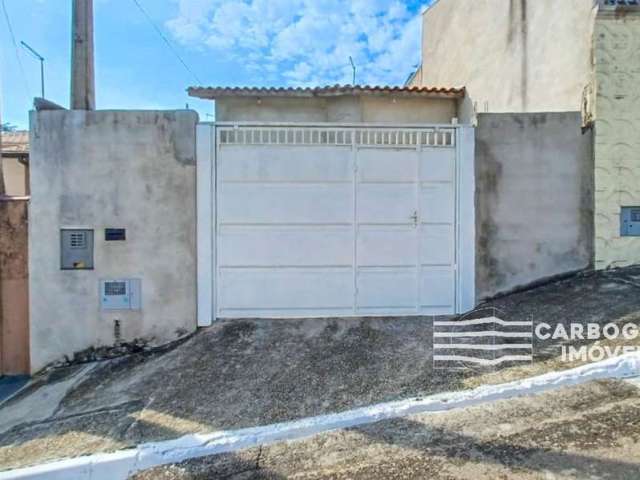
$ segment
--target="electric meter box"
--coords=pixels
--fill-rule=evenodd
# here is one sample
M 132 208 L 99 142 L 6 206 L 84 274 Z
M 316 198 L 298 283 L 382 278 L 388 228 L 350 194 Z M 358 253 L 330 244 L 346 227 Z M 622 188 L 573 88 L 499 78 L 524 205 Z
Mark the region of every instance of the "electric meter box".
M 101 310 L 140 310 L 141 306 L 141 279 L 104 279 L 100 281 L 100 294 Z
M 621 236 L 640 236 L 640 207 L 622 207 L 621 212 Z

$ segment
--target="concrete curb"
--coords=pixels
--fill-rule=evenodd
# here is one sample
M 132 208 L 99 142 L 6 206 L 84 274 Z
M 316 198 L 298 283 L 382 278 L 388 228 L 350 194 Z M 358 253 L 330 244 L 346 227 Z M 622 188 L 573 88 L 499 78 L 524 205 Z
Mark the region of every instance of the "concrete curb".
M 143 444 L 133 449 L 57 461 L 32 467 L 0 472 L 0 480 L 34 479 L 51 480 L 125 480 L 133 473 L 156 466 L 179 462 L 192 458 L 231 452 L 259 445 L 264 445 L 286 440 L 294 440 L 333 430 L 357 426 L 414 414 L 441 412 L 499 400 L 534 394 L 600 379 L 620 379 L 640 376 L 640 353 L 631 353 L 569 370 L 552 373 L 499 385 L 482 386 L 472 390 L 434 395 L 429 397 L 385 403 L 343 412 L 265 426 L 203 434 L 187 435 L 174 440 Z

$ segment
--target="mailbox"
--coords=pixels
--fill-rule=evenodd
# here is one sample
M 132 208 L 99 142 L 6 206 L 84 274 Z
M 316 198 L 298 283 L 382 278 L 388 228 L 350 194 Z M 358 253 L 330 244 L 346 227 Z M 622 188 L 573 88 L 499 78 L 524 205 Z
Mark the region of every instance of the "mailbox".
M 61 269 L 66 270 L 90 270 L 94 268 L 93 258 L 94 242 L 94 234 L 93 230 L 87 229 L 61 229 Z

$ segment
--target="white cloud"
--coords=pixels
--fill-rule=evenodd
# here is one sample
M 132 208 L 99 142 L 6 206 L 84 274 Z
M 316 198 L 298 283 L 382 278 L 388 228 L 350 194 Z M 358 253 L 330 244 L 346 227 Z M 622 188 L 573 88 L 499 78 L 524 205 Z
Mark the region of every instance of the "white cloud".
M 406 4 L 398 0 L 249 0 L 177 0 L 179 7 L 178 15 L 167 22 L 167 26 L 177 41 L 189 46 L 212 48 L 217 54 L 238 60 L 252 73 L 264 73 L 265 77 L 272 78 L 276 72 L 283 82 L 296 85 L 351 83 L 351 69 L 348 58 L 352 56 L 358 68 L 357 83 L 401 84 L 419 61 L 420 53 L 420 9 L 409 9 Z

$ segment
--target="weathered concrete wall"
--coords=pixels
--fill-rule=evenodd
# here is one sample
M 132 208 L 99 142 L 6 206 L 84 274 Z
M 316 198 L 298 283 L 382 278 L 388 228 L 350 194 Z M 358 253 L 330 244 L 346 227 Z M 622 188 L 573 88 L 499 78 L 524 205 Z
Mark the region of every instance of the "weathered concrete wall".
M 28 199 L 0 198 L 0 375 L 7 374 L 24 374 L 29 373 L 29 330 L 28 295 Z
M 592 80 L 592 58 L 591 54 L 596 0 L 439 0 L 423 14 L 422 67 L 417 80 L 422 85 L 465 85 L 479 112 L 559 112 L 580 110 L 583 91 Z
M 479 300 L 518 288 L 550 277 L 587 268 L 593 264 L 593 160 L 591 131 L 582 134 L 580 112 L 539 114 L 479 114 L 476 138 L 476 274 L 477 296 Z
M 638 133 L 640 128 L 640 57 L 638 53 L 640 46 L 640 12 L 636 12 L 600 14 L 596 24 L 596 70 L 597 80 L 595 142 L 595 173 L 596 197 L 595 210 L 596 268 L 603 268 L 624 266 L 640 262 L 640 237 L 620 237 L 620 213 L 623 206 L 640 207 L 640 137 Z
M 389 123 L 417 123 L 450 124 L 453 118 L 458 117 L 458 101 L 454 99 L 420 98 L 407 98 L 388 96 L 368 96 L 364 97 L 352 96 L 338 96 L 325 98 L 224 98 L 216 100 L 216 121 L 230 121 L 296 122 Z
M 164 342 L 196 328 L 196 293 L 195 128 L 198 116 L 193 112 L 133 111 L 43 111 L 32 114 L 30 259 L 31 367 L 36 371 L 49 362 L 93 345 L 110 345 L 115 342 L 114 321 L 120 320 L 122 341 L 144 338 L 154 342 Z M 95 229 L 95 269 L 66 271 L 60 270 L 60 230 L 63 226 Z M 142 278 L 142 307 L 140 311 L 121 311 L 101 312 L 99 304 L 99 280 L 107 278 Z M 104 242 L 106 227 L 126 228 L 126 242 Z

